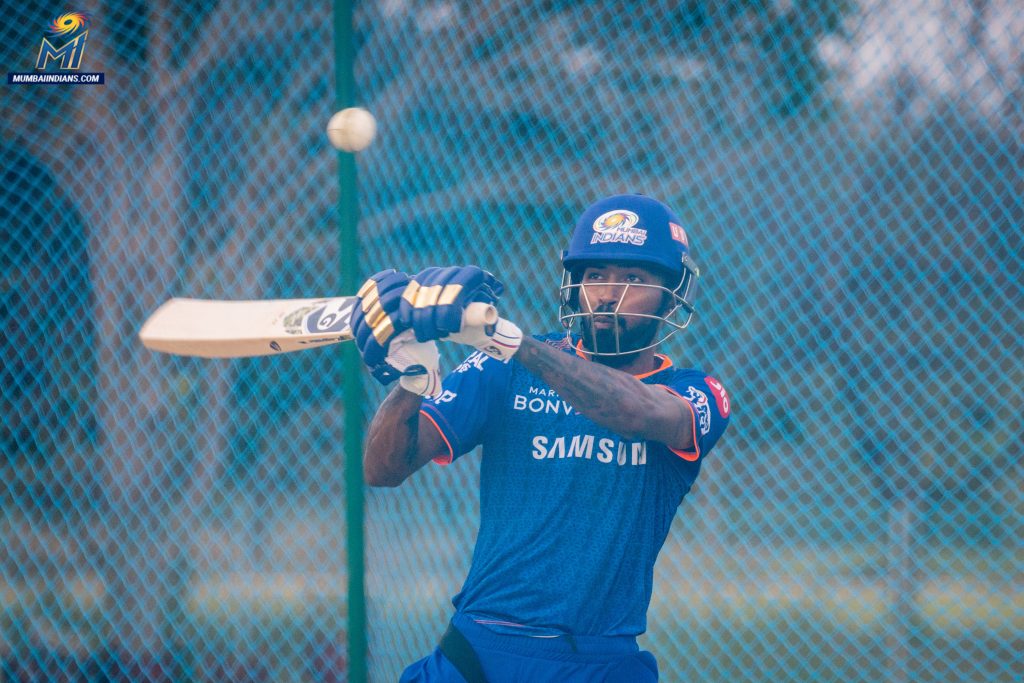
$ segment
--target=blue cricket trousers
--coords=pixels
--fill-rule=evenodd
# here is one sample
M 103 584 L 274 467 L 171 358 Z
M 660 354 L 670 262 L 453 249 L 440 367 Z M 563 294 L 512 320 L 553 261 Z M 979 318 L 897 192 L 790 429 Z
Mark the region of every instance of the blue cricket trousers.
M 498 633 L 478 624 L 465 615 L 456 613 L 452 622 L 472 645 L 478 656 L 488 683 L 652 683 L 658 680 L 657 662 L 651 653 L 640 650 L 635 638 L 585 636 L 545 638 Z M 399 683 L 465 683 L 465 679 L 441 652 L 438 647 L 431 655 L 412 664 L 403 673 Z

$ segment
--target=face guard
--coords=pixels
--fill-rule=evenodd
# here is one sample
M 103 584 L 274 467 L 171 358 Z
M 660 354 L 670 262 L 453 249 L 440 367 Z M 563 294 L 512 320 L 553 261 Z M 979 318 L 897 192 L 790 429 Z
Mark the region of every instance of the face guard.
M 679 219 L 666 205 L 650 197 L 637 194 L 625 194 L 607 197 L 592 204 L 579 217 L 567 248 L 562 254 L 563 275 L 560 293 L 559 319 L 571 335 L 575 327 L 596 356 L 613 356 L 633 353 L 654 347 L 688 325 L 693 315 L 695 288 L 700 271 L 690 256 L 688 236 Z M 662 275 L 667 286 L 621 283 L 602 283 L 622 287 L 617 303 L 592 311 L 581 278 L 586 266 L 610 263 L 635 264 Z M 662 292 L 662 304 L 658 311 L 651 313 L 622 312 L 621 303 L 630 287 L 658 288 Z M 594 323 L 600 321 L 612 323 L 599 329 Z M 662 328 L 666 334 L 654 341 Z
M 694 313 L 694 298 L 700 270 L 688 255 L 681 262 L 683 274 L 675 288 L 659 285 L 631 283 L 602 283 L 602 286 L 621 286 L 621 292 L 615 304 L 599 307 L 589 300 L 586 286 L 580 282 L 582 270 L 574 271 L 564 270 L 560 290 L 559 320 L 570 335 L 575 331 L 583 339 L 589 354 L 595 356 L 614 356 L 634 353 L 655 347 L 664 342 L 677 332 L 688 326 Z M 625 312 L 619 309 L 631 288 L 657 289 L 663 298 L 660 310 L 654 313 Z M 611 327 L 600 330 L 593 324 L 597 321 L 609 322 Z M 633 321 L 642 321 L 646 324 L 638 325 Z M 659 330 L 665 332 L 657 339 Z

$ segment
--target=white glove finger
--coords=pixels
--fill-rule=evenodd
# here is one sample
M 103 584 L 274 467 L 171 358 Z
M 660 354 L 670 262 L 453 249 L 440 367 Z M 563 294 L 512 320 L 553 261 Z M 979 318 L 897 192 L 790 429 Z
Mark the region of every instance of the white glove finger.
M 411 375 L 404 375 L 399 378 L 399 383 L 402 388 L 406 390 L 421 396 L 432 397 L 436 396 L 440 394 L 442 384 L 439 369 L 436 368 L 423 374 Z
M 400 372 L 404 372 L 413 366 L 421 365 L 428 370 L 439 366 L 439 354 L 435 342 L 420 342 L 416 341 L 413 331 L 407 330 L 396 336 L 389 345 L 386 361 Z
M 452 341 L 469 345 L 496 359 L 505 360 L 512 357 L 518 349 L 522 340 L 522 331 L 517 325 L 500 317 L 489 334 L 486 327 L 468 326 L 458 333 L 450 335 L 443 341 Z
M 399 379 L 400 385 L 408 391 L 423 396 L 434 396 L 441 392 L 440 362 L 439 353 L 435 342 L 417 342 L 411 329 L 396 336 L 391 342 L 386 360 L 390 365 L 403 374 Z

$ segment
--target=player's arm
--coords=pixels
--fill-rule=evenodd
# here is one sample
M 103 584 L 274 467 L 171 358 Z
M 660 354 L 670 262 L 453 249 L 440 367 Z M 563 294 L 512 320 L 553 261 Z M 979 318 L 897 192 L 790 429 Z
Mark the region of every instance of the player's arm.
M 546 344 L 523 336 L 518 327 L 502 318 L 495 328 L 485 331 L 481 328 L 458 331 L 458 323 L 439 324 L 445 307 L 437 306 L 437 298 L 426 300 L 418 296 L 412 301 L 407 300 L 409 314 L 400 317 L 410 320 L 418 340 L 443 339 L 472 345 L 492 357 L 503 360 L 513 356 L 528 369 L 543 379 L 577 410 L 599 424 L 627 438 L 657 441 L 673 449 L 690 451 L 695 447 L 693 430 L 694 414 L 686 402 L 661 388 L 644 384 L 629 374 L 564 353 Z M 480 269 L 466 268 L 432 269 L 427 281 L 438 292 L 437 282 L 466 281 Z M 491 277 L 482 281 L 486 290 L 501 293 L 500 284 Z M 456 313 L 454 319 L 459 320 L 462 313 Z M 474 293 L 480 285 L 474 281 Z M 456 304 L 463 306 L 470 298 Z
M 374 377 L 386 385 L 398 378 L 399 386 L 391 392 L 375 413 L 364 446 L 364 477 L 371 486 L 396 486 L 432 459 L 451 453 L 442 434 L 420 411 L 423 397 L 439 395 L 441 387 L 438 352 L 435 341 L 462 328 L 463 310 L 473 302 L 493 303 L 502 286 L 488 273 L 474 266 L 459 268 L 429 268 L 413 276 L 392 270 L 378 272 L 365 282 L 357 295 L 358 303 L 351 319 L 353 336 L 364 362 Z
M 690 450 L 694 449 L 693 412 L 683 399 L 670 394 L 662 388 L 645 384 L 627 373 L 562 352 L 545 343 L 527 337 L 523 339 L 515 358 L 529 370 L 541 378 L 575 409 L 595 422 L 628 439 L 657 441 L 677 450 Z
M 377 410 L 370 424 L 364 447 L 364 479 L 371 486 L 397 486 L 432 459 L 448 452 L 440 434 L 420 412 L 422 397 L 399 386 L 393 389 Z

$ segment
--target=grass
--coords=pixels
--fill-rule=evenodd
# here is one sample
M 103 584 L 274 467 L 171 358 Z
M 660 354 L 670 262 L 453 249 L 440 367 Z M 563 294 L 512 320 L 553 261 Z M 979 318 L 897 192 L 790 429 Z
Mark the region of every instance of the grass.
M 1007 681 L 1024 677 L 1014 653 L 1024 650 L 1024 589 L 1019 552 L 972 548 L 928 550 L 915 559 L 916 590 L 899 640 L 887 548 L 871 543 L 825 546 L 737 545 L 696 550 L 672 536 L 659 562 L 647 634 L 641 641 L 660 658 L 664 680 L 795 681 L 819 680 L 884 681 L 893 667 L 911 666 L 914 681 L 974 680 Z M 347 602 L 343 546 L 332 517 L 291 510 L 266 521 L 259 563 L 252 561 L 252 539 L 236 528 L 209 529 L 193 542 L 202 547 L 194 564 L 200 578 L 193 585 L 176 630 L 197 670 L 228 653 L 242 661 L 259 662 L 268 680 L 301 680 L 304 663 L 325 648 L 343 649 Z M 409 653 L 428 646 L 462 577 L 450 572 L 471 551 L 441 527 L 417 528 L 415 538 L 384 538 L 389 547 L 435 547 L 448 553 L 407 570 L 367 567 L 371 621 L 384 620 L 379 628 L 397 636 L 387 652 L 375 649 L 376 672 L 407 663 Z M 0 581 L 0 656 L 34 639 L 49 647 L 87 650 L 102 641 L 104 627 L 100 614 L 106 595 L 99 580 L 79 573 L 77 581 Z
M 833 585 L 749 575 L 747 580 L 716 583 L 691 582 L 682 590 L 657 592 L 648 617 L 651 630 L 643 645 L 657 654 L 667 679 L 807 681 L 813 679 L 883 681 L 894 620 L 886 587 L 879 581 L 844 582 Z M 235 573 L 197 584 L 187 605 L 188 624 L 180 624 L 182 636 L 196 662 L 221 652 L 270 665 L 266 674 L 273 680 L 288 680 L 321 641 L 343 642 L 346 608 L 344 577 L 333 574 L 265 574 Z M 1002 590 L 987 582 L 930 580 L 919 586 L 909 631 L 916 681 L 969 680 L 1011 681 L 1022 672 L 1014 653 L 1019 651 L 1024 630 L 1024 590 Z M 67 594 L 40 598 L 37 587 L 0 585 L 2 603 L 0 628 L 10 642 L 13 630 L 45 624 L 71 648 L 80 639 L 80 626 L 97 618 L 102 595 L 94 585 L 70 587 Z M 424 590 L 433 599 L 416 602 L 400 600 L 411 586 L 382 596 L 388 611 L 402 610 L 403 621 L 412 623 L 437 610 L 437 582 L 427 575 Z M 48 610 L 49 618 L 41 620 L 39 610 Z

